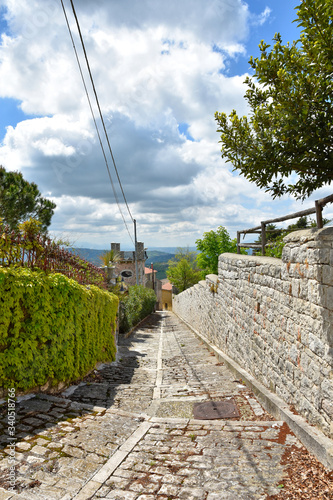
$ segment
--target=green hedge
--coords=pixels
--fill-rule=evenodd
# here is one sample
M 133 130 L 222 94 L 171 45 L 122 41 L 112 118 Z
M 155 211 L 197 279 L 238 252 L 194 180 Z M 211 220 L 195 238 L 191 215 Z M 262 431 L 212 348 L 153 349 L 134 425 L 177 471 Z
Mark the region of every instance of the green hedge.
M 119 329 L 120 333 L 125 333 L 127 332 L 136 325 L 144 318 L 153 312 L 156 304 L 156 296 L 154 291 L 141 285 L 129 286 L 128 296 L 120 297 L 119 322 Z
M 115 338 L 115 328 L 118 305 L 118 297 L 94 286 L 83 286 L 61 274 L 56 273 L 47 275 L 42 271 L 34 271 L 24 268 L 0 268 L 0 387 L 14 387 L 20 390 L 26 390 L 42 385 L 51 380 L 53 384 L 72 381 L 86 374 L 98 362 L 114 360 L 116 351 Z

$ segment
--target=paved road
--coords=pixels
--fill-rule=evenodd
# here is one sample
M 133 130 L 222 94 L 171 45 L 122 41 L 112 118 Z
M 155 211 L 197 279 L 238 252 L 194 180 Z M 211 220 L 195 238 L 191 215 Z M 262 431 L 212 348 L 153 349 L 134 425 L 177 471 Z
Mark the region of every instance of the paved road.
M 6 405 L 0 406 L 0 429 L 3 433 L 0 439 L 0 499 L 69 499 L 159 500 L 240 500 L 263 499 L 278 492 L 284 476 L 283 457 L 301 445 L 284 422 L 275 420 L 265 412 L 249 389 L 228 370 L 176 316 L 168 312 L 157 312 L 127 339 L 120 338 L 117 363 L 106 365 L 86 378 L 84 382 L 56 396 L 38 394 L 17 404 L 16 491 L 10 492 L 8 458 L 11 453 L 6 432 Z M 194 418 L 193 410 L 196 403 L 234 400 L 240 416 L 229 419 L 201 420 Z

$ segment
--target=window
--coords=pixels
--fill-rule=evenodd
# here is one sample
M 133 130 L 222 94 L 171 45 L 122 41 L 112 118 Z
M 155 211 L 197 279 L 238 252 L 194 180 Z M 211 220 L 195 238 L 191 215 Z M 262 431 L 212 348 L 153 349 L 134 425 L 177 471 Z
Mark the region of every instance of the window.
M 123 278 L 129 278 L 133 276 L 133 272 L 130 270 L 122 270 L 124 271 L 120 271 L 122 272 L 120 273 Z

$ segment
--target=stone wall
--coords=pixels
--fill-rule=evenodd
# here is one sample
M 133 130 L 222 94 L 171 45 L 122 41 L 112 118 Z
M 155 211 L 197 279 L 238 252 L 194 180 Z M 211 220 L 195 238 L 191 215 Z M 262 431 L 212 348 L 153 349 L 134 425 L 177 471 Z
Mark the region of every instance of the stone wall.
M 173 298 L 173 310 L 197 330 L 203 333 L 207 338 L 268 388 L 276 393 L 286 402 L 294 406 L 297 411 L 332 438 L 333 431 L 333 227 L 318 230 L 314 229 L 294 232 L 286 237 L 282 259 L 232 254 L 222 254 L 219 259 L 219 276 L 208 275 L 205 280 Z

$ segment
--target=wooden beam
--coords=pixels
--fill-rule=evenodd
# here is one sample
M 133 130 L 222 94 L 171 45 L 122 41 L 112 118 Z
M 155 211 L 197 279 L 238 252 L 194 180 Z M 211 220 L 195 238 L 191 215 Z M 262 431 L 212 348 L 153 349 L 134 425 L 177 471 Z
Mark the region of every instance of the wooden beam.
M 333 202 L 333 195 L 330 195 L 326 197 L 318 200 L 317 199 L 316 203 L 319 202 L 317 203 L 321 206 L 325 206 L 328 203 Z
M 312 209 L 309 209 L 292 214 L 291 214 L 281 217 L 269 220 L 263 221 L 264 224 L 268 224 L 276 222 L 280 222 L 298 217 L 300 217 L 314 213 L 316 213 L 316 209 L 314 208 L 310 208 Z
M 240 242 L 239 247 L 246 248 L 257 248 L 261 249 L 262 247 L 262 245 L 261 244 L 249 243 L 241 243 Z
M 318 200 L 316 201 L 315 202 L 316 214 L 317 228 L 320 229 L 323 227 L 322 209 L 322 206 L 320 205 Z

